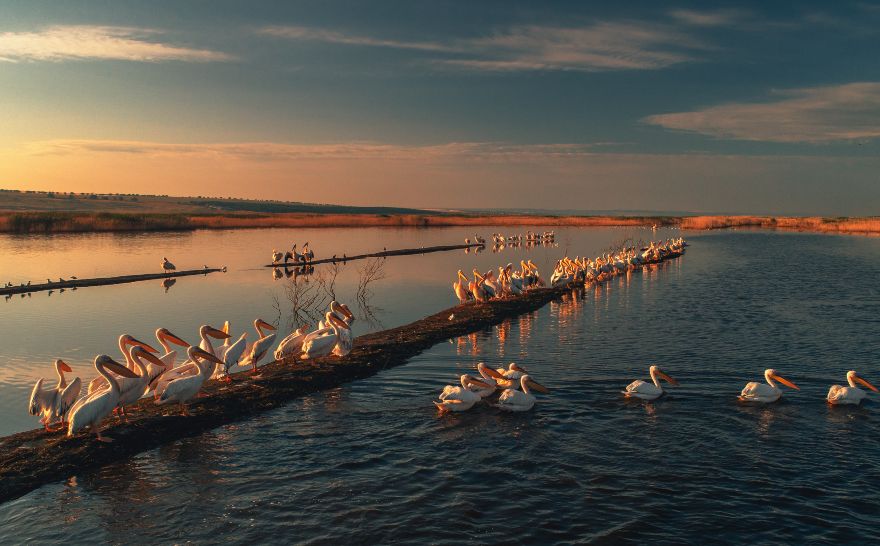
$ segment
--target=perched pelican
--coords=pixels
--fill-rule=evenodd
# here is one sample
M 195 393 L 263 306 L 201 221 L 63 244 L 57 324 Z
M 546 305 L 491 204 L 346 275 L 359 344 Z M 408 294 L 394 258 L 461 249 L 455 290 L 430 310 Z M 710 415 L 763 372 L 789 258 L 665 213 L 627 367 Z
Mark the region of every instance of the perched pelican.
M 75 378 L 69 385 L 67 382 L 63 372 L 72 372 L 70 366 L 59 358 L 54 365 L 59 382 L 53 387 L 43 387 L 44 378 L 40 378 L 36 383 L 31 394 L 28 408 L 31 415 L 41 415 L 40 421 L 47 431 L 56 431 L 63 427 L 63 417 L 75 402 L 81 391 L 81 381 L 79 377 Z M 59 419 L 62 423 L 60 428 L 50 430 L 49 426 L 53 419 Z
M 245 349 L 245 357 L 241 364 L 243 367 L 249 365 L 253 366 L 253 373 L 255 373 L 259 362 L 269 351 L 274 342 L 276 337 L 276 333 L 266 334 L 263 330 L 276 331 L 275 327 L 259 318 L 254 320 L 254 326 L 258 335 L 258 339 L 251 345 Z
M 191 345 L 165 328 L 158 328 L 155 334 L 157 339 L 165 352 L 161 357 L 157 357 L 162 361 L 163 365 L 161 370 L 148 363 L 147 366 L 151 376 L 150 381 L 151 386 L 154 386 L 155 380 L 166 371 L 173 369 L 177 358 L 177 350 L 173 350 L 170 345 L 172 343 L 187 349 Z
M 168 384 L 175 379 L 200 373 L 200 368 L 192 359 L 188 359 L 179 366 L 167 371 L 160 376 L 155 383 L 154 388 L 154 396 L 158 401 Z M 202 325 L 199 330 L 201 340 L 199 348 L 212 354 L 214 353 L 213 345 L 209 338 L 220 339 L 225 339 L 229 337 L 229 334 L 208 325 Z
M 455 293 L 459 300 L 460 304 L 464 304 L 472 297 L 469 291 L 469 286 L 470 282 L 460 269 L 458 271 L 458 279 L 452 286 Z
M 535 396 L 531 394 L 531 389 L 541 393 L 549 393 L 548 389 L 532 380 L 528 374 L 524 374 L 520 378 L 521 391 L 510 388 L 503 391 L 500 396 L 497 403 L 497 407 L 506 411 L 519 412 L 531 410 L 536 401 Z
M 491 388 L 489 384 L 483 381 L 479 380 L 468 374 L 465 374 L 460 377 L 461 386 L 447 385 L 438 397 L 440 401 L 434 401 L 435 406 L 443 413 L 451 411 L 454 412 L 461 412 L 469 410 L 475 403 L 481 400 L 481 396 L 478 393 L 471 390 L 471 386 L 481 389 L 486 389 Z
M 636 380 L 629 384 L 623 394 L 628 398 L 637 398 L 645 400 L 654 400 L 665 394 L 660 383 L 660 378 L 666 381 L 673 385 L 679 385 L 677 381 L 668 375 L 658 366 L 652 365 L 649 369 L 649 373 L 652 383 L 650 383 L 640 380 Z
M 348 355 L 352 351 L 353 345 L 353 337 L 350 325 L 349 324 L 339 319 L 336 324 L 338 327 L 338 340 L 333 349 L 332 354 L 341 357 Z M 338 319 L 338 318 L 335 314 L 333 318 Z
M 280 252 L 279 252 L 275 249 L 273 249 L 272 254 L 272 263 L 275 264 L 279 262 L 283 259 L 284 259 L 284 254 Z
M 136 378 L 121 378 L 118 382 L 120 393 L 119 399 L 117 405 L 121 417 L 126 418 L 125 406 L 136 402 L 144 395 L 153 379 L 151 376 L 151 368 L 165 370 L 163 361 L 140 346 L 132 346 L 130 349 L 130 355 L 138 370 Z M 149 361 L 150 366 L 144 363 L 143 360 Z
M 127 334 L 122 334 L 118 340 L 118 345 L 119 349 L 122 354 L 127 366 L 130 370 L 134 371 L 136 367 L 130 356 L 129 349 L 130 346 L 140 346 L 150 352 L 155 353 L 159 352 L 150 345 L 140 341 Z M 107 387 L 108 384 L 102 374 L 90 382 L 87 389 L 87 393 L 90 394 Z
M 274 353 L 274 358 L 277 360 L 282 360 L 288 356 L 295 357 L 299 355 L 302 348 L 302 344 L 305 339 L 309 325 L 307 324 L 295 330 L 281 341 Z
M 218 351 L 217 355 L 224 363 L 215 367 L 214 377 L 230 382 L 231 380 L 232 369 L 240 365 L 241 357 L 245 353 L 247 346 L 247 332 L 244 332 L 235 343 L 228 346 L 224 343 L 222 351 Z
M 109 387 L 87 395 L 76 402 L 69 412 L 67 437 L 71 437 L 77 432 L 87 426 L 94 432 L 98 441 L 109 442 L 113 440 L 101 436 L 100 424 L 116 407 L 120 397 L 120 389 L 116 378 L 110 372 L 124 378 L 133 378 L 138 377 L 133 371 L 115 361 L 107 355 L 98 355 L 94 361 L 94 365 L 99 374 L 104 378 Z
M 163 261 L 161 265 L 164 273 L 168 273 L 172 271 L 176 270 L 176 266 L 172 263 L 165 257 L 163 257 Z
M 209 376 L 213 367 L 208 363 L 223 364 L 223 362 L 210 352 L 191 346 L 187 351 L 188 358 L 197 365 L 199 373 L 177 378 L 169 382 L 156 402 L 160 405 L 171 403 L 178 403 L 181 407 L 182 416 L 190 415 L 185 404 L 198 395 Z
M 746 384 L 739 398 L 742 401 L 768 403 L 775 402 L 781 397 L 782 393 L 776 386 L 775 380 L 792 389 L 799 390 L 799 388 L 792 382 L 778 375 L 774 369 L 766 369 L 764 375 L 766 383 L 751 382 Z
M 339 341 L 340 331 L 339 323 L 341 322 L 337 317 L 330 312 L 326 313 L 326 320 L 329 326 L 312 332 L 307 335 L 302 345 L 302 353 L 300 357 L 302 360 L 327 356 L 332 352 Z
M 335 300 L 334 300 L 329 304 L 329 308 L 331 312 L 348 325 L 354 322 L 355 318 L 348 305 L 342 304 Z
M 878 389 L 866 380 L 861 377 L 854 371 L 848 371 L 846 375 L 847 381 L 849 386 L 833 385 L 828 392 L 827 399 L 830 404 L 835 405 L 859 405 L 866 396 L 866 392 L 858 387 L 855 383 L 859 383 L 873 391 L 878 393 Z

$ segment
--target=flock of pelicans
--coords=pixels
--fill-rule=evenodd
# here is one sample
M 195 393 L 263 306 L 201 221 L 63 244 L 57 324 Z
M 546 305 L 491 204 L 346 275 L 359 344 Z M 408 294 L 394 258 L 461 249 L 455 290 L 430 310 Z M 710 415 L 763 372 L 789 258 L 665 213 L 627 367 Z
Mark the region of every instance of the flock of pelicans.
M 29 414 L 40 416 L 40 421 L 49 432 L 67 428 L 67 435 L 72 436 L 87 427 L 102 441 L 112 441 L 101 435 L 101 425 L 113 413 L 126 420 L 125 407 L 150 394 L 158 405 L 179 403 L 182 415 L 188 415 L 187 404 L 199 396 L 209 379 L 231 381 L 232 373 L 249 369 L 255 374 L 258 366 L 270 352 L 276 341 L 275 327 L 258 318 L 254 324 L 258 339 L 248 344 L 246 331 L 233 343 L 228 320 L 221 330 L 204 324 L 199 329 L 200 344 L 192 345 L 164 328 L 157 329 L 155 335 L 165 354 L 126 333 L 118 338 L 118 347 L 126 364 L 121 364 L 105 353 L 94 358 L 94 366 L 100 376 L 89 383 L 86 394 L 80 398 L 82 387 L 80 377 L 68 383 L 64 373 L 72 373 L 72 368 L 61 359 L 54 361 L 58 384 L 44 387 L 45 379 L 39 379 L 32 390 L 28 405 Z M 346 356 L 352 349 L 353 338 L 350 326 L 355 317 L 347 306 L 334 300 L 314 331 L 306 331 L 307 327 L 299 328 L 280 341 L 273 355 L 277 361 L 289 357 L 305 360 L 329 355 Z M 187 360 L 177 365 L 178 352 L 172 345 L 183 347 Z M 216 345 L 212 340 L 223 340 Z
M 205 324 L 199 328 L 199 345 L 192 345 L 162 327 L 154 333 L 165 354 L 125 333 L 118 338 L 118 346 L 126 364 L 121 364 L 105 353 L 94 358 L 94 366 L 100 376 L 90 382 L 84 397 L 79 377 L 68 383 L 65 374 L 72 372 L 71 366 L 59 359 L 54 363 L 58 381 L 54 386 L 45 386 L 42 377 L 34 386 L 28 405 L 29 413 L 38 417 L 48 432 L 66 429 L 69 437 L 88 427 L 100 441 L 112 441 L 101 435 L 102 422 L 113 413 L 126 420 L 125 407 L 150 394 L 158 405 L 179 403 L 182 415 L 188 415 L 187 404 L 199 396 L 205 384 L 211 379 L 230 381 L 233 372 L 250 369 L 256 375 L 258 365 L 268 355 L 276 340 L 275 327 L 259 318 L 254 321 L 257 339 L 249 344 L 246 331 L 233 343 L 228 320 L 221 330 Z M 493 398 L 495 407 L 508 411 L 529 411 L 537 400 L 532 392 L 549 393 L 548 389 L 533 379 L 523 367 L 513 362 L 506 368 L 493 369 L 479 362 L 477 369 L 479 377 L 467 373 L 460 377 L 460 385 L 447 385 L 434 403 L 441 412 L 466 412 L 481 400 Z M 627 248 L 590 259 L 565 257 L 558 261 L 550 278 L 551 286 L 599 283 L 623 273 L 681 255 L 687 244 L 682 238 L 651 243 L 641 249 Z M 352 349 L 353 338 L 351 328 L 354 316 L 347 306 L 334 300 L 314 331 L 299 328 L 280 341 L 273 355 L 276 360 L 287 358 L 311 359 L 329 355 L 346 356 Z M 511 263 L 482 274 L 474 268 L 472 281 L 460 270 L 452 289 L 461 304 L 518 295 L 546 284 L 532 260 L 523 260 L 515 272 Z M 745 402 L 772 403 L 783 395 L 776 382 L 795 390 L 799 387 L 769 368 L 764 375 L 766 383 L 749 382 L 738 397 Z M 661 380 L 677 386 L 678 382 L 657 366 L 649 368 L 650 382 L 638 380 L 628 385 L 622 393 L 628 398 L 655 400 L 664 394 Z M 858 385 L 877 392 L 877 388 L 852 370 L 846 375 L 848 386 L 833 385 L 826 398 L 830 404 L 860 404 L 867 394 Z M 283 255 L 273 250 L 273 261 L 289 260 L 308 263 L 314 256 L 305 244 L 302 253 L 293 250 Z M 552 240 L 554 233 L 529 234 L 529 240 Z M 177 365 L 178 352 L 172 345 L 184 348 L 186 359 Z M 175 266 L 163 257 L 162 268 L 172 272 Z M 493 240 L 511 240 L 500 234 L 492 234 Z

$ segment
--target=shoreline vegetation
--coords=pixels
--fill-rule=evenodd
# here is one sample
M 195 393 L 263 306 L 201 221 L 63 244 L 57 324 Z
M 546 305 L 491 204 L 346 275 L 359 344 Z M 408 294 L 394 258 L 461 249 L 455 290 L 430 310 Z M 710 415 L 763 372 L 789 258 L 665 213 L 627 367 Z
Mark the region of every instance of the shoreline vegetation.
M 499 226 L 608 227 L 677 227 L 684 230 L 711 230 L 735 228 L 758 228 L 838 234 L 880 235 L 880 217 L 802 217 L 780 216 L 567 216 L 516 214 L 475 214 L 453 213 L 418 214 L 318 213 L 218 213 L 214 214 L 148 213 L 28 211 L 0 211 L 0 233 L 23 234 L 43 234 L 66 233 L 210 230 L 229 229 L 355 227 L 478 227 Z
M 70 193 L 0 189 L 0 233 L 35 234 L 107 232 L 176 231 L 211 229 L 358 227 L 554 226 L 591 227 L 678 227 L 685 230 L 707 230 L 733 228 L 756 228 L 843 234 L 880 235 L 880 217 L 811 217 L 739 215 L 581 215 L 495 211 L 450 211 L 387 207 L 367 207 L 275 201 L 204 197 L 176 197 L 159 195 Z

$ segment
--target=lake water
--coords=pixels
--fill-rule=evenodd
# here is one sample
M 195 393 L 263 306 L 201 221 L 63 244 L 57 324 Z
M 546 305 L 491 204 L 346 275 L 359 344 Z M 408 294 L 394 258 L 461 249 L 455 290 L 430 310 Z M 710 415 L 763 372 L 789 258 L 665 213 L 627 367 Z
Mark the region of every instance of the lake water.
M 315 543 L 543 543 L 555 541 L 741 543 L 866 542 L 876 536 L 880 498 L 880 407 L 874 394 L 859 408 L 830 408 L 823 401 L 828 388 L 852 368 L 879 384 L 880 239 L 753 231 L 686 234 L 693 245 L 683 258 L 580 292 L 489 330 L 436 346 L 406 364 L 373 377 L 294 401 L 285 407 L 37 490 L 0 507 L 0 536 L 38 543 L 54 541 Z M 2 257 L 0 279 L 42 278 L 42 271 L 79 276 L 154 270 L 164 254 L 180 267 L 227 264 L 229 273 L 179 279 L 166 293 L 158 281 L 9 299 L 0 320 L 0 404 L 3 434 L 36 426 L 24 407 L 31 386 L 57 356 L 67 359 L 81 377 L 91 377 L 87 362 L 97 352 L 116 354 L 115 337 L 125 331 L 148 341 L 158 325 L 193 341 L 197 325 L 230 319 L 236 333 L 258 315 L 289 329 L 289 279 L 272 280 L 271 270 L 259 268 L 271 249 L 310 239 L 318 255 L 459 242 L 472 230 L 344 230 L 206 232 L 127 236 L 103 235 L 30 239 L 0 238 Z M 650 230 L 626 229 L 557 229 L 559 247 L 389 258 L 365 305 L 355 306 L 359 262 L 342 267 L 335 284 L 338 298 L 353 304 L 358 332 L 403 324 L 455 303 L 449 286 L 457 269 L 486 268 L 528 257 L 548 276 L 551 262 L 564 253 L 593 255 L 624 239 L 650 239 Z M 499 366 L 517 360 L 550 390 L 529 413 L 509 415 L 484 405 L 460 415 L 438 416 L 431 398 L 480 361 Z M 745 382 L 759 379 L 772 366 L 802 387 L 769 407 L 742 406 L 735 399 Z M 646 377 L 650 363 L 659 363 L 682 384 L 656 403 L 626 402 L 619 393 L 630 380 Z

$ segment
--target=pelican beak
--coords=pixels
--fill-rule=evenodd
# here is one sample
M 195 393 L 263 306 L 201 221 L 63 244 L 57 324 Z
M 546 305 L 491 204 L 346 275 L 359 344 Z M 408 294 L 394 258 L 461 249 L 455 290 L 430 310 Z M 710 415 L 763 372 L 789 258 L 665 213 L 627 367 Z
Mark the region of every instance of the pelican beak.
M 519 364 L 512 363 L 510 367 L 512 370 L 520 372 L 525 374 L 528 373 L 526 369 L 518 365 Z
M 857 382 L 875 392 L 880 392 L 876 387 L 866 380 L 858 376 L 855 376 L 854 378 L 856 382 Z M 68 369 L 64 371 L 71 371 Z
M 143 342 L 132 337 L 129 341 L 129 344 L 133 346 L 139 346 L 149 352 L 154 353 L 158 353 L 158 351 L 150 345 Z
M 471 379 L 468 379 L 469 384 L 477 386 L 483 388 L 495 388 L 487 383 L 474 378 L 469 378 Z
M 217 364 L 224 364 L 224 362 L 218 358 L 216 356 L 201 349 L 197 348 L 193 353 L 197 357 L 213 362 Z
M 206 335 L 207 335 L 216 339 L 226 339 L 230 337 L 229 334 L 215 328 L 209 327 L 206 331 Z
M 146 360 L 161 368 L 165 368 L 166 364 L 156 356 L 146 351 L 144 351 L 140 356 L 145 360 Z
M 330 320 L 339 327 L 342 328 L 346 329 L 350 329 L 349 325 L 334 315 L 331 315 Z
M 485 373 L 495 379 L 504 379 L 504 376 L 500 373 L 493 369 L 487 366 L 484 369 Z
M 349 307 L 345 304 L 340 304 L 340 307 L 347 318 L 351 319 L 349 320 L 354 320 L 354 316 L 352 312 Z
M 798 386 L 792 382 L 778 375 L 775 374 L 770 377 L 773 379 L 792 389 L 799 390 Z
M 678 386 L 679 385 L 678 381 L 673 378 L 664 372 L 660 371 L 659 370 L 658 374 L 660 377 L 672 385 Z
M 538 383 L 533 380 L 529 380 L 528 383 L 529 388 L 530 388 L 538 392 L 546 394 L 550 392 L 549 389 Z
M 65 372 L 72 372 L 72 368 L 65 362 L 64 361 L 60 361 L 60 366 L 59 364 L 60 369 L 64 371 Z
M 277 328 L 261 319 L 258 319 L 259 324 L 264 328 L 272 331 L 277 330 Z M 230 337 L 228 335 L 228 333 L 226 337 Z
M 130 378 L 137 378 L 139 377 L 135 372 L 123 365 L 117 362 L 108 356 L 102 363 L 103 367 L 107 369 L 120 376 Z
M 169 331 L 165 330 L 162 334 L 162 338 L 169 342 L 173 343 L 182 347 L 188 347 L 191 345 Z

